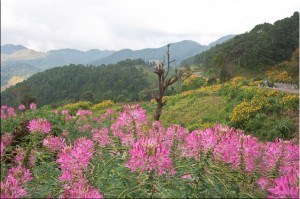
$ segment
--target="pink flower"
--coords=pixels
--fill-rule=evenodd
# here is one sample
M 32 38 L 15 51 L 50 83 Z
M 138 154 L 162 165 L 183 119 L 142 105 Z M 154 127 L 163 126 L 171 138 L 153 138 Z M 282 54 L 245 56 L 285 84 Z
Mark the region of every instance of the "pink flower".
M 172 138 L 172 140 L 176 140 L 181 142 L 184 141 L 184 140 L 189 133 L 188 129 L 181 127 L 183 126 L 173 124 L 168 128 L 166 133 L 168 138 Z
M 27 193 L 23 188 L 18 182 L 16 179 L 10 176 L 11 177 L 7 177 L 5 182 L 1 182 L 1 198 L 20 198 L 24 196 L 26 196 Z
M 143 135 L 142 127 L 147 124 L 147 117 L 145 114 L 145 110 L 143 110 L 141 106 L 138 104 L 139 105 L 125 106 L 123 107 L 124 111 L 120 113 L 120 115 L 116 122 L 112 125 L 110 129 L 112 130 L 114 136 L 120 137 L 122 140 L 122 144 L 128 146 L 132 146 L 132 145 L 138 137 L 142 137 Z
M 298 185 L 294 185 L 294 186 L 290 183 L 288 177 L 286 176 L 282 176 L 281 178 L 277 178 L 274 180 L 275 184 L 275 188 L 269 188 L 268 190 L 272 195 L 273 196 L 277 197 L 292 198 L 299 198 L 298 187 Z
M 192 178 L 191 174 L 186 174 L 180 177 L 183 179 L 191 179 Z
M 11 143 L 13 139 L 13 135 L 10 133 L 7 133 L 3 134 L 1 138 L 1 143 L 2 141 L 5 146 L 9 146 Z
M 172 162 L 170 156 L 170 148 L 166 148 L 164 145 L 157 141 L 157 139 L 153 138 L 148 139 L 144 138 L 140 138 L 133 146 L 133 147 L 134 148 L 129 151 L 131 158 L 127 164 L 125 165 L 133 171 L 139 171 L 143 172 L 147 171 L 151 171 L 155 170 L 160 175 L 168 173 L 175 174 L 176 172 L 172 166 Z
M 18 165 L 22 165 L 23 164 L 23 160 L 25 156 L 26 152 L 25 149 L 21 148 L 22 147 L 17 147 L 16 150 L 16 155 L 14 159 L 15 161 Z
M 6 151 L 6 147 L 2 141 L 0 143 L 0 158 L 2 161 L 2 157 L 5 155 Z
M 85 118 L 86 120 L 89 115 L 92 115 L 92 111 L 90 110 L 78 110 L 76 114 L 77 117 L 78 115 L 80 118 L 80 119 L 84 120 Z
M 260 185 L 261 189 L 266 189 L 266 187 L 267 187 L 269 183 L 267 178 L 263 177 L 260 178 L 260 179 L 255 182 Z
M 69 133 L 67 130 L 63 130 L 62 132 L 62 136 L 65 137 L 66 137 L 70 134 Z
M 62 137 L 58 136 L 58 137 L 51 136 L 49 137 L 44 138 L 43 142 L 43 146 L 47 147 L 53 151 L 60 151 L 66 146 L 65 139 Z
M 13 176 L 17 181 L 19 181 L 20 184 L 24 184 L 32 180 L 33 179 L 29 170 L 23 166 L 20 165 L 16 167 L 11 167 L 13 168 L 9 169 L 9 176 Z
M 37 151 L 33 150 L 32 150 L 29 156 L 29 164 L 30 166 L 34 166 L 35 164 Z
M 1 108 L 1 119 L 3 119 L 11 117 L 16 117 L 16 112 L 15 114 L 14 108 L 6 106 L 7 105 L 3 105 Z
M 92 113 L 92 111 L 90 110 L 78 110 L 76 114 L 78 116 L 85 116 L 93 114 Z
M 184 156 L 185 156 L 199 160 L 199 156 L 201 151 L 201 136 L 200 138 L 201 131 L 199 130 L 195 130 L 192 132 L 186 137 L 185 142 L 181 147 L 183 155 Z
M 243 140 L 243 152 L 246 170 L 250 172 L 254 171 L 255 169 L 258 165 L 257 163 L 259 159 L 260 159 L 262 155 L 261 151 L 260 144 L 257 138 L 248 135 L 246 136 L 241 136 Z
M 68 110 L 65 110 L 65 109 L 61 111 L 62 115 L 68 115 Z
M 92 126 L 89 124 L 84 124 L 83 126 L 79 128 L 79 131 L 83 133 L 87 131 L 87 129 L 88 129 Z
M 30 105 L 30 109 L 33 110 L 35 110 L 37 107 L 36 103 L 31 103 Z
M 71 181 L 74 177 L 70 172 L 69 170 L 65 169 L 62 171 L 62 175 L 59 177 L 59 180 L 64 181 Z
M 13 135 L 9 133 L 4 133 L 1 137 L 1 144 L 0 148 L 1 148 L 0 158 L 2 158 L 4 156 L 6 149 L 6 147 L 10 145 L 11 144 L 13 139 Z
M 1 119 L 6 119 L 8 117 L 6 113 L 5 109 L 1 109 Z
M 58 114 L 58 110 L 54 109 L 51 111 L 51 112 L 55 114 Z
M 10 107 L 6 109 L 8 110 L 7 111 L 8 117 L 16 117 L 16 112 L 15 114 L 14 108 Z
M 106 118 L 114 113 L 114 110 L 112 109 L 107 109 L 106 113 L 104 114 L 100 117 L 94 117 L 93 119 L 96 123 L 100 123 L 106 119 Z
M 78 179 L 74 182 L 70 183 L 70 185 L 65 187 L 64 192 L 63 194 L 58 197 L 60 198 L 103 198 L 103 195 L 99 193 L 99 191 L 88 184 L 88 182 L 85 177 L 80 177 L 82 178 Z
M 230 131 L 224 132 L 221 135 L 217 145 L 214 148 L 214 152 L 213 152 L 216 158 L 217 159 L 224 162 L 228 163 L 234 168 L 239 168 L 240 164 L 241 156 L 240 150 L 241 146 L 241 140 L 240 135 L 244 134 L 239 132 L 235 129 L 230 129 Z
M 24 185 L 32 179 L 30 171 L 23 166 L 19 166 L 15 167 L 11 167 L 13 168 L 9 169 L 9 173 L 4 183 L 2 181 L 1 184 L 1 198 L 18 198 L 23 197 L 27 194 L 25 190 L 23 188 Z
M 20 104 L 18 108 L 18 109 L 22 111 L 26 109 L 25 105 L 21 104 Z
M 115 157 L 116 156 L 120 156 L 120 152 L 116 150 L 111 150 L 110 153 L 111 156 Z
M 70 115 L 66 115 L 65 118 L 66 121 L 70 121 L 73 117 Z
M 105 147 L 104 146 L 109 144 L 110 142 L 108 135 L 108 130 L 109 129 L 105 128 L 100 130 L 96 129 L 92 129 L 93 136 L 93 140 L 98 142 L 101 147 Z
M 59 158 L 55 161 L 59 163 L 60 163 L 60 168 L 63 170 L 68 170 L 71 174 L 76 175 L 77 175 L 87 168 L 89 162 L 93 155 L 94 149 L 94 142 L 84 137 L 82 138 L 78 138 L 74 143 L 74 147 L 70 146 L 66 146 L 62 149 L 58 155 Z
M 48 121 L 47 119 L 36 118 L 31 121 L 30 122 L 28 126 L 28 128 L 30 131 L 31 132 L 45 132 L 43 133 L 48 134 L 51 130 L 51 125 Z

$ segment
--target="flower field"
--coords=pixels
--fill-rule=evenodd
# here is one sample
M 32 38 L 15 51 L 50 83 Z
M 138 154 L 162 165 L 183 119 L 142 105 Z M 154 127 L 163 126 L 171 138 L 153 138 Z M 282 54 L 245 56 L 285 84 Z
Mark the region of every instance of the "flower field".
M 46 107 L 38 109 L 34 103 L 27 108 L 21 104 L 18 109 L 6 106 L 1 106 L 1 198 L 125 198 L 210 198 L 221 197 L 238 198 L 242 197 L 253 198 L 299 198 L 299 146 L 291 141 L 276 139 L 272 142 L 262 142 L 252 135 L 247 135 L 241 130 L 218 124 L 211 128 L 190 131 L 182 126 L 175 124 L 164 126 L 159 122 L 150 123 L 145 111 L 139 104 L 131 105 L 125 105 L 119 113 L 109 108 L 104 114 L 99 114 L 93 110 L 81 109 L 73 113 L 66 109 L 52 110 Z M 286 97 L 281 103 L 289 103 L 294 99 Z M 248 106 L 241 103 L 236 111 Z M 247 114 L 258 110 L 249 110 Z M 250 103 L 255 103 L 255 97 Z

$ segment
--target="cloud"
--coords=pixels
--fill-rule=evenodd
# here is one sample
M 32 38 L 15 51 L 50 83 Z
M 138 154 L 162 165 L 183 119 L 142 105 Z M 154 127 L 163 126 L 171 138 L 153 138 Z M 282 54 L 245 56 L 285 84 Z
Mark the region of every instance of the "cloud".
M 248 1 L 230 0 L 224 1 L 212 0 L 118 0 L 7 0 L 2 0 L 1 21 L 1 44 L 10 43 L 21 44 L 32 49 L 46 51 L 59 48 L 76 48 L 82 50 L 88 50 L 93 48 L 118 50 L 124 48 L 139 49 L 149 47 L 157 47 L 167 44 L 163 42 L 173 42 L 187 39 L 196 41 L 202 44 L 208 44 L 225 35 L 243 33 L 250 30 L 257 24 L 267 22 L 271 23 L 282 18 L 291 16 L 299 4 L 297 0 L 256 0 Z

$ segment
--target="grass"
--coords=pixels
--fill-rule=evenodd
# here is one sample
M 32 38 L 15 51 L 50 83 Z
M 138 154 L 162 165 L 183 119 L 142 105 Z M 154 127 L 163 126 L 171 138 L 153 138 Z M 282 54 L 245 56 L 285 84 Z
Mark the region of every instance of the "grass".
M 202 97 L 194 96 L 188 96 L 175 101 L 170 100 L 164 108 L 163 113 L 161 117 L 161 122 L 165 125 L 169 125 L 175 123 L 180 124 L 189 129 L 189 130 L 193 130 L 197 128 L 205 127 L 215 123 L 224 123 L 225 121 L 226 112 L 225 107 L 227 102 L 225 98 L 221 96 L 200 96 Z

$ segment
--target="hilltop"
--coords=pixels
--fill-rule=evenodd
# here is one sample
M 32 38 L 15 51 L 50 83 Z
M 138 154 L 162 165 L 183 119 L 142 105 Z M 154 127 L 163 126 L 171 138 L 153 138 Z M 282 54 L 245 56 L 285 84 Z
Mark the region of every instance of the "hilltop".
M 17 76 L 22 77 L 25 79 L 39 71 L 44 71 L 51 68 L 61 66 L 72 64 L 79 64 L 100 66 L 103 64 L 115 64 L 120 61 L 128 59 L 143 59 L 146 61 L 161 61 L 165 52 L 165 46 L 157 48 L 148 48 L 139 50 L 123 49 L 118 51 L 93 49 L 85 52 L 74 49 L 63 49 L 53 50 L 46 52 L 40 52 L 32 50 L 20 45 L 10 45 L 1 46 L 1 80 L 1 87 L 8 87 L 7 83 L 12 77 Z M 227 40 L 232 38 L 234 36 L 228 36 L 220 39 L 207 46 L 188 40 L 177 42 L 172 44 L 171 48 L 174 59 L 175 58 L 174 66 L 178 66 L 180 62 L 188 57 L 195 55 Z M 20 74 L 16 68 L 23 72 Z

